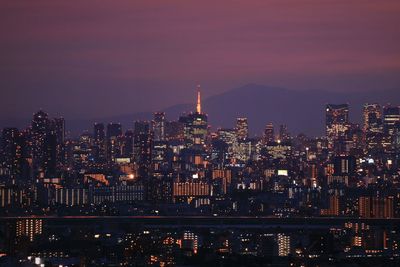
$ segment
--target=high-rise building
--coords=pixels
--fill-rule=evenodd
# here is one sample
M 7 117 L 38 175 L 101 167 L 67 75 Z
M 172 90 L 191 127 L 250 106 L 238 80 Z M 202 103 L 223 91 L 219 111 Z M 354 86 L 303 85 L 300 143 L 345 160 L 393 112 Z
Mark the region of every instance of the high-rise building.
M 120 143 L 120 138 L 122 135 L 122 128 L 121 124 L 117 123 L 109 123 L 107 126 L 107 144 L 107 158 L 108 162 L 114 162 L 116 157 L 117 158 L 120 154 L 120 148 L 121 150 Z
M 65 141 L 65 119 L 60 117 L 61 118 L 54 118 L 53 121 L 53 130 L 56 136 L 57 140 L 57 144 L 63 144 Z
M 105 132 L 105 128 L 103 123 L 95 123 L 94 126 L 93 138 L 94 146 L 94 153 L 95 161 L 98 162 L 104 162 L 106 158 L 106 151 Z
M 179 120 L 184 126 L 184 133 L 185 145 L 188 147 L 198 149 L 203 149 L 206 143 L 208 132 L 208 120 L 206 114 L 202 113 L 201 106 L 200 91 L 198 91 L 197 103 L 196 108 L 196 112 L 187 115 L 181 116 Z M 197 89 L 200 90 L 200 88 Z
M 333 146 L 335 141 L 339 140 L 340 138 L 344 138 L 349 127 L 349 108 L 348 104 L 342 104 L 338 105 L 328 104 L 326 107 L 326 134 L 330 148 L 334 147 Z
M 134 125 L 134 159 L 135 163 L 139 165 L 139 177 L 143 178 L 147 178 L 149 174 L 151 166 L 152 148 L 152 136 L 150 130 L 150 123 L 147 121 L 136 121 Z
M 64 158 L 64 154 L 65 134 L 65 119 L 60 117 L 61 118 L 55 118 L 51 121 L 53 121 L 52 132 L 55 134 L 56 138 L 56 157 L 57 163 L 63 162 Z
M 1 146 L 0 165 L 1 166 L 5 167 L 8 171 L 11 179 L 14 180 L 20 177 L 22 170 L 22 159 L 24 155 L 25 143 L 22 135 L 17 128 L 4 128 L 2 132 L 1 142 Z
M 274 127 L 273 123 L 268 123 L 265 128 L 264 133 L 263 139 L 265 144 L 276 141 L 275 140 L 274 131 Z
M 279 134 L 279 140 L 283 142 L 286 142 L 290 140 L 290 134 L 289 136 L 287 125 L 280 125 Z
M 153 134 L 153 140 L 156 141 L 164 141 L 165 139 L 165 113 L 163 112 L 157 112 L 155 113 L 154 114 L 154 118 L 152 122 Z
M 167 121 L 165 125 L 165 137 L 167 141 L 183 141 L 184 139 L 184 124 L 178 121 Z
M 370 152 L 379 148 L 382 147 L 383 135 L 382 111 L 380 104 L 364 104 L 363 115 L 364 125 L 363 127 L 365 144 L 365 148 Z
M 389 136 L 393 136 L 394 133 L 396 129 L 396 125 L 400 122 L 400 107 L 398 106 L 391 106 L 389 105 L 384 107 L 383 112 L 383 119 L 384 129 L 385 133 L 389 135 Z
M 122 157 L 127 158 L 133 159 L 134 152 L 133 154 L 134 148 L 134 132 L 131 130 L 127 130 L 125 133 L 123 140 L 123 145 L 122 149 L 121 154 Z
M 43 173 L 45 178 L 51 178 L 56 177 L 57 165 L 57 135 L 52 132 L 48 132 L 45 137 L 44 148 L 43 168 Z
M 381 128 L 382 124 L 382 110 L 380 105 L 376 103 L 372 104 L 366 104 L 364 105 L 363 110 L 363 121 L 364 125 L 363 129 L 365 132 L 372 131 L 377 131 Z
M 33 163 L 34 176 L 40 170 L 43 166 L 45 154 L 44 149 L 45 151 L 45 144 L 46 136 L 50 131 L 50 121 L 47 114 L 41 110 L 34 114 L 31 126 L 31 152 Z
M 248 122 L 247 118 L 237 118 L 236 122 L 236 126 L 237 138 L 240 140 L 246 140 L 248 137 Z
M 135 121 L 134 124 L 134 135 L 145 134 L 150 134 L 150 122 L 148 121 Z

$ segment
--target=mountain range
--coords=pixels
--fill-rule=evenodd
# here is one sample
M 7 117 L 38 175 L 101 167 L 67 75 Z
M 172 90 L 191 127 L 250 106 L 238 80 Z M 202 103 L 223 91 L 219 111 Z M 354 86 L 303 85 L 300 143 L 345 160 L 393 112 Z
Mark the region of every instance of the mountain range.
M 273 122 L 277 130 L 280 124 L 287 124 L 289 132 L 294 134 L 303 133 L 314 136 L 320 135 L 324 133 L 325 107 L 327 103 L 338 104 L 347 102 L 350 106 L 350 121 L 357 123 L 361 122 L 362 107 L 364 103 L 380 103 L 382 106 L 389 103 L 400 105 L 400 89 L 390 89 L 378 91 L 346 92 L 337 92 L 314 90 L 297 90 L 253 84 L 246 85 L 202 100 L 202 110 L 208 114 L 209 122 L 214 130 L 220 127 L 233 128 L 237 117 L 247 117 L 251 134 L 260 135 L 268 122 Z M 95 122 L 120 122 L 125 129 L 132 128 L 134 120 L 150 120 L 153 112 L 143 112 L 141 113 L 127 114 L 103 118 L 75 120 L 67 120 L 67 129 L 74 135 L 78 134 L 83 130 L 87 129 L 91 130 L 91 125 Z M 195 103 L 191 104 L 178 104 L 163 110 L 169 120 L 177 120 L 181 114 L 189 112 L 195 109 Z M 6 120 L 0 121 L 0 127 L 6 127 L 13 126 L 25 128 L 30 119 L 24 120 Z

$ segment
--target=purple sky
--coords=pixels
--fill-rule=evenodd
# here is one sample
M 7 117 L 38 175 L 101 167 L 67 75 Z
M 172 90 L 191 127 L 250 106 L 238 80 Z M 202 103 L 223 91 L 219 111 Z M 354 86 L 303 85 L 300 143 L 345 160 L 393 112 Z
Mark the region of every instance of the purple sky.
M 204 96 L 210 96 L 249 83 L 256 83 L 299 90 L 310 89 L 333 90 L 374 90 L 397 87 L 400 83 L 400 0 L 367 1 L 338 0 L 212 1 L 155 1 L 95 0 L 73 1 L 36 0 L 32 1 L 0 0 L 0 118 L 11 117 L 27 117 L 40 107 L 55 115 L 63 115 L 69 118 L 87 118 L 155 110 L 175 104 L 194 101 L 196 83 L 201 82 Z

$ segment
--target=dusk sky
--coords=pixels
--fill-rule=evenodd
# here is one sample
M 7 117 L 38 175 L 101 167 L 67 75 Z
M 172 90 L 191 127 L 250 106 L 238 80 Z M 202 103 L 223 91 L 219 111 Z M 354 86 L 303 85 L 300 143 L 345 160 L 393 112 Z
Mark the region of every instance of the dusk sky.
M 67 118 L 92 118 L 144 111 L 152 111 L 176 104 L 194 102 L 196 84 L 201 83 L 205 97 L 217 94 L 250 83 L 284 87 L 296 90 L 314 89 L 336 91 L 375 90 L 400 87 L 400 0 L 366 1 L 337 0 L 215 1 L 104 1 L 100 0 L 70 1 L 39 0 L 33 1 L 0 0 L 0 118 L 25 118 L 41 107 L 53 115 L 63 115 Z

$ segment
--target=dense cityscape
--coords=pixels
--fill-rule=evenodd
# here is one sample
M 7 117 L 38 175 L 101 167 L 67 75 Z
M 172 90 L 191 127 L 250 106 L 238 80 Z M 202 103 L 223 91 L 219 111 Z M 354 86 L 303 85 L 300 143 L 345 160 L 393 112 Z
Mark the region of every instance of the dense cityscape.
M 165 112 L 155 112 L 152 121 L 136 121 L 129 125 L 96 123 L 91 132 L 84 131 L 78 138 L 66 137 L 66 123 L 63 118 L 52 118 L 42 109 L 33 115 L 32 122 L 26 129 L 4 128 L 1 135 L 0 200 L 1 213 L 0 258 L 5 264 L 28 266 L 90 266 L 94 265 L 135 266 L 193 266 L 213 263 L 220 266 L 241 265 L 268 266 L 306 266 L 322 264 L 355 263 L 362 265 L 375 263 L 398 264 L 400 253 L 400 190 L 399 186 L 400 124 L 400 107 L 392 105 L 365 104 L 363 108 L 363 121 L 361 125 L 349 121 L 349 104 L 327 104 L 325 108 L 326 124 L 326 136 L 313 138 L 301 134 L 292 136 L 286 125 L 267 124 L 261 137 L 250 137 L 247 117 L 238 118 L 232 128 L 213 129 L 209 126 L 207 114 L 202 110 L 200 88 L 198 86 L 195 110 L 171 121 L 167 120 Z

